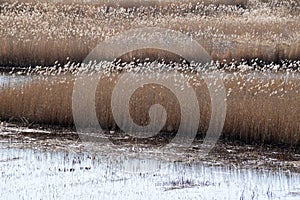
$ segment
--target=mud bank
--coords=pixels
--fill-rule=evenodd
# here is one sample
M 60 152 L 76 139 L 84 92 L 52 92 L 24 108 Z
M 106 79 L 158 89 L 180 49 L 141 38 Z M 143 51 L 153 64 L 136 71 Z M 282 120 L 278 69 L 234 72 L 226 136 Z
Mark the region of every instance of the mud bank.
M 202 145 L 202 141 L 197 141 L 184 153 L 175 146 L 171 154 L 156 155 L 152 144 L 143 144 L 150 148 L 144 148 L 143 157 L 137 156 L 142 152 L 131 150 L 138 145 L 134 142 L 100 144 L 92 142 L 78 142 L 78 132 L 49 130 L 30 129 L 23 127 L 18 127 L 6 124 L 7 126 L 0 125 L 0 150 L 1 182 L 0 188 L 3 199 L 30 198 L 37 198 L 48 199 L 54 198 L 67 199 L 80 197 L 85 199 L 98 198 L 110 199 L 127 197 L 131 199 L 152 199 L 159 195 L 161 199 L 171 199 L 178 198 L 187 199 L 198 198 L 237 199 L 241 198 L 248 199 L 276 199 L 280 198 L 289 199 L 299 199 L 300 193 L 299 185 L 300 177 L 299 173 L 300 159 L 299 148 L 296 153 L 290 149 L 273 148 L 251 145 L 241 145 L 219 142 L 209 154 L 201 160 L 199 149 Z M 172 158 L 176 156 L 176 162 L 171 162 Z M 114 133 L 110 136 L 118 138 Z
M 179 5 L 160 7 L 142 6 L 138 8 L 130 8 L 101 6 L 86 4 L 60 4 L 50 3 L 46 4 L 40 3 L 0 3 L 0 66 L 33 66 L 37 65 L 48 66 L 52 65 L 57 61 L 64 64 L 67 58 L 76 62 L 80 62 L 100 43 L 106 39 L 135 28 L 152 27 L 160 27 L 181 32 L 190 36 L 205 48 L 214 60 L 226 61 L 258 58 L 265 61 L 277 62 L 283 59 L 300 60 L 300 41 L 299 6 L 279 5 L 274 5 L 270 3 L 248 3 L 249 7 L 243 8 L 233 5 L 201 5 L 189 7 L 183 3 Z M 235 1 L 223 1 L 227 2 L 237 2 Z

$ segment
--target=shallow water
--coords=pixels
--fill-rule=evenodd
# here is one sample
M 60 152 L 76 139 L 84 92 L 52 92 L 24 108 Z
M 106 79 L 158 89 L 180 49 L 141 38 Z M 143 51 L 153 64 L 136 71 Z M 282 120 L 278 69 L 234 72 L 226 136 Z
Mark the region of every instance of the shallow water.
M 145 151 L 142 157 L 135 157 L 126 145 L 115 146 L 111 144 L 81 142 L 76 139 L 76 133 L 62 131 L 30 129 L 10 126 L 1 126 L 0 136 L 0 165 L 1 173 L 0 178 L 1 184 L 0 188 L 2 199 L 68 199 L 72 198 L 81 199 L 155 199 L 159 197 L 163 199 L 300 199 L 300 174 L 279 167 L 255 169 L 255 165 L 250 167 L 243 163 L 250 155 L 244 156 L 239 155 L 241 166 L 237 166 L 235 162 L 219 164 L 211 164 L 209 159 L 215 159 L 215 163 L 222 163 L 222 159 L 216 157 L 222 157 L 226 160 L 230 160 L 230 152 L 234 151 L 234 147 L 228 147 L 227 154 L 222 154 L 220 150 L 211 157 L 209 155 L 206 162 L 195 162 L 199 152 L 195 151 L 189 152 L 190 160 L 168 161 L 168 157 L 176 156 L 176 146 L 173 154 L 165 155 L 163 159 L 154 154 L 152 148 Z M 265 162 L 272 159 L 266 154 L 257 160 Z M 145 169 L 145 165 L 155 170 L 145 170 L 140 173 L 141 169 Z M 122 157 L 120 151 L 128 157 Z M 255 152 L 251 148 L 248 152 Z M 197 146 L 197 141 L 193 147 Z M 278 154 L 272 150 L 273 154 Z
M 249 199 L 298 199 L 300 196 L 300 174 L 286 174 L 279 172 L 260 171 L 250 170 L 237 170 L 228 168 L 212 167 L 207 167 L 203 165 L 188 165 L 184 163 L 166 163 L 167 167 L 154 173 L 140 174 L 132 174 L 124 172 L 111 170 L 112 163 L 103 162 L 103 157 L 92 157 L 87 153 L 76 154 L 69 152 L 43 152 L 38 150 L 28 149 L 1 149 L 0 158 L 1 172 L 1 183 L 2 199 L 30 198 L 37 199 L 44 199 L 61 198 L 68 199 L 76 197 L 82 199 L 120 199 L 125 197 L 125 199 L 154 199 L 159 196 L 162 199 L 189 199 L 193 198 L 198 199 L 236 199 L 240 198 Z
M 13 86 L 24 83 L 31 80 L 31 77 L 29 76 L 12 75 L 7 74 L 3 74 L 1 75 L 0 73 L 0 87 L 3 86 L 8 86 L 6 85 Z

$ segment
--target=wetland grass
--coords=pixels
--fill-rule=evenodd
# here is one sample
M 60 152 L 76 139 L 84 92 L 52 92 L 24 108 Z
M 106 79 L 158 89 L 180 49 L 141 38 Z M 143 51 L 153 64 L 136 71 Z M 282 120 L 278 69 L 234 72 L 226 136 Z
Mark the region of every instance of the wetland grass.
M 79 63 L 88 55 L 90 51 L 107 38 L 112 37 L 127 30 L 144 27 L 161 27 L 178 31 L 188 35 L 201 44 L 215 61 L 220 61 L 225 65 L 233 60 L 238 61 L 249 61 L 256 58 L 271 63 L 269 68 L 276 68 L 278 63 L 285 59 L 292 60 L 300 60 L 300 42 L 299 5 L 289 0 L 278 3 L 267 0 L 205 1 L 201 5 L 193 1 L 167 3 L 160 6 L 152 5 L 143 5 L 136 7 L 122 5 L 112 6 L 102 5 L 104 1 L 87 4 L 79 2 L 73 4 L 71 0 L 64 3 L 55 3 L 50 1 L 46 3 L 37 3 L 30 0 L 15 2 L 5 0 L 0 3 L 0 66 L 8 67 L 51 66 L 57 61 L 61 63 L 72 62 Z M 227 113 L 222 137 L 242 140 L 248 142 L 300 145 L 300 108 L 298 104 L 300 99 L 299 88 L 299 62 L 295 62 L 295 70 L 291 72 L 289 66 L 281 72 L 277 70 L 266 72 L 255 69 L 262 66 L 251 65 L 245 67 L 250 69 L 243 72 L 244 65 L 240 65 L 228 72 L 220 70 L 227 94 Z M 48 71 L 36 76 L 28 72 L 32 81 L 0 86 L 0 119 L 8 121 L 13 119 L 25 119 L 29 122 L 44 124 L 55 124 L 63 126 L 73 126 L 72 107 L 72 97 L 75 78 L 75 73 L 60 73 L 60 67 L 53 69 L 54 73 Z M 159 103 L 166 107 L 168 119 L 163 131 L 174 132 L 178 128 L 180 121 L 179 103 L 171 93 L 163 88 L 146 86 L 145 90 L 137 90 L 130 104 L 130 113 L 137 124 L 145 125 L 149 122 L 148 109 L 154 103 Z M 102 127 L 106 129 L 117 129 L 111 110 L 111 95 L 115 84 L 121 74 L 109 77 L 103 77 L 98 86 L 95 99 L 97 116 Z M 201 114 L 199 125 L 199 135 L 203 135 L 207 129 L 211 114 L 210 99 L 206 85 L 197 75 L 191 73 L 186 76 L 197 76 L 193 87 L 196 92 Z M 136 52 L 147 56 L 161 53 L 149 49 L 144 52 Z M 36 72 L 40 74 L 40 68 L 35 68 Z M 133 59 L 130 54 L 128 60 Z M 278 68 L 284 68 L 284 64 Z
M 300 72 L 265 72 L 251 70 L 243 72 L 220 72 L 226 89 L 227 97 L 227 110 L 225 123 L 222 137 L 232 139 L 241 140 L 250 143 L 285 144 L 295 146 L 300 146 L 300 109 L 299 105 L 300 99 Z M 74 74 L 63 74 L 52 76 L 38 76 L 30 81 L 20 84 L 3 86 L 0 90 L 0 119 L 8 121 L 14 117 L 15 119 L 24 118 L 31 122 L 49 125 L 73 126 L 72 107 L 72 95 L 75 78 Z M 163 105 L 167 111 L 168 117 L 165 125 L 163 131 L 174 133 L 178 129 L 180 122 L 180 106 L 178 100 L 174 94 L 167 89 L 162 87 L 149 85 L 141 89 L 136 90 L 130 101 L 130 114 L 135 123 L 143 126 L 149 124 L 149 118 L 148 114 L 150 106 L 157 103 Z M 111 107 L 111 95 L 117 81 L 123 73 L 108 73 L 99 80 L 94 80 L 99 82 L 95 97 L 96 112 L 99 122 L 102 128 L 108 130 L 118 130 L 117 126 L 114 120 Z M 190 84 L 194 89 L 198 100 L 200 111 L 199 136 L 204 136 L 208 127 L 211 115 L 211 102 L 207 87 L 204 81 L 197 74 L 189 73 L 185 75 L 191 78 Z M 83 111 L 82 117 L 84 121 L 85 115 Z
M 190 36 L 205 48 L 214 60 L 226 61 L 258 58 L 262 60 L 277 62 L 283 59 L 300 60 L 300 30 L 299 17 L 300 12 L 297 6 L 281 5 L 275 6 L 269 3 L 249 3 L 247 8 L 227 5 L 205 5 L 185 8 L 184 3 L 179 5 L 154 8 L 150 6 L 143 6 L 136 8 L 111 7 L 86 4 L 75 5 L 71 4 L 39 3 L 28 3 L 17 2 L 13 3 L 0 3 L 0 66 L 18 67 L 23 66 L 52 66 L 56 60 L 63 63 L 68 56 L 72 62 L 81 62 L 93 48 L 106 39 L 131 29 L 146 27 L 159 27 L 179 31 Z M 239 1 L 227 1 L 234 3 Z

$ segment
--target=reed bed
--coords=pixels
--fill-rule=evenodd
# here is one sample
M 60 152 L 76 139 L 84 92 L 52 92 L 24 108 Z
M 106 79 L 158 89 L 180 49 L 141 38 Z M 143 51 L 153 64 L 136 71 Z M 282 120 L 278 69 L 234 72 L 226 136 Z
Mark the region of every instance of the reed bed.
M 200 5 L 185 8 L 184 4 L 154 8 L 150 6 L 143 6 L 136 8 L 113 7 L 87 4 L 82 4 L 28 3 L 16 2 L 18 3 L 0 3 L 0 66 L 11 67 L 44 65 L 51 66 L 56 60 L 64 64 L 68 58 L 75 62 L 83 61 L 89 52 L 105 39 L 135 28 L 150 27 L 160 27 L 175 30 L 189 35 L 203 46 L 214 60 L 226 61 L 246 59 L 250 60 L 256 58 L 267 61 L 278 62 L 283 59 L 300 60 L 300 30 L 299 17 L 300 11 L 297 5 L 291 6 L 283 4 L 275 6 L 269 2 L 252 4 L 248 3 L 248 7 L 244 8 L 233 5 Z
M 227 97 L 227 110 L 224 128 L 222 133 L 222 137 L 232 139 L 241 140 L 250 143 L 283 144 L 295 146 L 300 146 L 300 109 L 299 105 L 300 99 L 300 72 L 264 72 L 251 70 L 247 71 L 220 72 L 226 89 Z M 75 79 L 75 75 L 68 74 L 51 76 L 34 76 L 30 82 L 26 82 L 12 86 L 4 84 L 0 90 L 0 120 L 16 120 L 25 119 L 30 123 L 37 123 L 49 125 L 72 126 L 74 125 L 72 113 L 72 95 Z M 159 103 L 164 106 L 167 112 L 168 116 L 166 123 L 162 131 L 165 132 L 176 133 L 180 123 L 180 105 L 175 95 L 166 88 L 149 85 L 137 90 L 132 97 L 130 103 L 130 114 L 134 122 L 142 126 L 149 124 L 148 112 L 151 105 Z M 118 130 L 117 126 L 112 113 L 111 104 L 111 95 L 117 81 L 122 75 L 121 71 L 120 73 L 109 73 L 101 78 L 98 85 L 95 98 L 96 111 L 99 123 L 104 130 Z M 198 100 L 200 111 L 200 119 L 198 133 L 199 136 L 204 136 L 207 130 L 211 115 L 211 102 L 207 87 L 204 81 L 197 75 L 189 72 L 186 76 L 191 77 L 190 83 L 195 91 Z M 81 119 L 86 121 L 84 111 Z
M 0 3 L 0 66 L 8 67 L 49 66 L 59 63 L 75 62 L 80 63 L 100 43 L 106 39 L 135 28 L 152 27 L 160 27 L 175 30 L 188 35 L 201 44 L 214 60 L 223 64 L 223 68 L 220 72 L 227 92 L 227 113 L 222 137 L 252 142 L 276 144 L 300 145 L 300 108 L 298 104 L 300 97 L 299 61 L 285 63 L 284 59 L 291 60 L 300 60 L 300 13 L 299 4 L 291 0 L 280 1 L 260 0 L 240 0 L 232 1 L 222 0 L 214 1 L 208 0 L 198 3 L 194 0 L 181 2 L 154 1 L 147 4 L 134 1 L 117 1 L 112 4 L 108 1 L 91 1 L 87 4 L 82 1 L 52 1 L 34 2 L 30 0 L 15 1 L 5 0 Z M 72 105 L 72 97 L 77 66 L 65 65 L 64 73 L 60 73 L 62 68 L 58 65 L 53 68 L 46 68 L 41 71 L 39 67 L 25 73 L 32 79 L 28 82 L 0 86 L 0 120 L 11 121 L 15 120 L 50 125 L 73 126 Z M 174 95 L 166 88 L 147 86 L 136 91 L 130 102 L 130 114 L 136 123 L 142 125 L 149 123 L 148 111 L 151 105 L 158 103 L 164 106 L 168 114 L 168 119 L 162 131 L 173 133 L 178 129 L 180 122 L 180 104 Z M 101 127 L 107 130 L 118 129 L 113 117 L 111 106 L 111 95 L 118 79 L 122 76 L 122 72 L 109 73 L 99 81 L 95 99 L 97 116 Z M 199 136 L 204 136 L 211 117 L 211 103 L 206 84 L 197 74 L 185 72 L 191 79 L 191 84 L 196 93 L 200 109 Z M 157 58 L 160 54 L 165 59 L 159 50 L 145 49 L 124 55 L 122 59 L 131 61 L 135 55 Z M 251 62 L 250 66 L 241 65 L 225 67 L 233 60 Z M 170 55 L 170 60 L 174 60 L 174 55 Z M 280 66 L 273 63 L 281 63 Z
M 72 124 L 72 112 L 71 108 L 72 88 L 72 82 L 66 77 L 62 78 L 50 77 L 47 78 L 43 77 L 37 77 L 36 79 L 34 78 L 28 83 L 17 85 L 12 86 L 8 85 L 1 90 L 1 120 L 7 120 L 18 121 L 23 122 L 23 118 L 25 121 L 39 123 L 43 124 L 64 125 L 68 126 Z
M 196 5 L 200 2 L 196 0 L 163 0 L 164 1 L 152 0 L 143 1 L 139 0 L 116 0 L 112 1 L 108 0 L 87 0 L 89 1 L 83 0 L 40 0 L 39 2 L 45 3 L 68 4 L 75 4 L 80 5 L 85 4 L 101 6 L 123 7 L 127 8 L 128 7 L 136 7 L 147 6 L 156 7 L 160 6 L 164 7 L 169 6 L 183 6 L 181 7 L 187 6 L 191 7 Z M 249 0 L 202 0 L 200 4 L 207 5 L 245 5 L 247 4 Z M 31 0 L 18 0 L 18 2 L 27 3 L 35 3 L 35 1 Z M 14 3 L 12 2 L 16 2 L 12 0 L 3 0 L 3 2 Z

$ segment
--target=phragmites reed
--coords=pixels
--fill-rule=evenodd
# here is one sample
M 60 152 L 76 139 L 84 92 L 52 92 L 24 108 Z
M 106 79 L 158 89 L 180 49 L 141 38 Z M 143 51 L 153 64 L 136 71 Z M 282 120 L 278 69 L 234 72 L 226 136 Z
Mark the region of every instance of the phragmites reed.
M 111 6 L 89 3 L 72 4 L 48 2 L 47 4 L 28 1 L 27 3 L 6 1 L 6 3 L 0 3 L 0 66 L 12 67 L 44 65 L 53 65 L 56 60 L 62 63 L 69 57 L 71 61 L 78 62 L 82 61 L 94 47 L 106 39 L 136 28 L 151 27 L 159 27 L 179 31 L 190 36 L 205 48 L 214 60 L 226 61 L 257 58 L 267 61 L 277 62 L 283 59 L 300 60 L 300 40 L 299 5 L 294 5 L 291 1 L 275 4 L 270 1 L 256 2 L 240 0 L 232 1 L 227 0 L 209 1 L 211 3 L 200 3 L 192 4 L 193 1 L 168 3 L 164 6 L 153 6 L 141 3 L 140 7 L 134 7 Z
M 225 123 L 223 131 L 223 137 L 250 142 L 279 144 L 300 145 L 300 74 L 295 70 L 280 70 L 274 65 L 272 70 L 252 70 L 251 66 L 239 65 L 232 70 L 220 71 L 226 90 L 227 100 L 227 110 Z M 1 120 L 24 118 L 30 122 L 66 126 L 74 125 L 72 113 L 72 94 L 77 71 L 69 72 L 60 72 L 60 75 L 50 75 L 57 72 L 49 69 L 46 75 L 30 75 L 30 80 L 3 86 L 0 90 L 0 116 Z M 137 89 L 130 101 L 130 114 L 135 123 L 143 126 L 150 122 L 148 114 L 150 106 L 154 104 L 159 104 L 165 107 L 168 115 L 167 121 L 162 131 L 176 133 L 180 122 L 180 104 L 173 93 L 167 88 L 150 85 Z M 111 111 L 111 95 L 116 84 L 123 72 L 108 72 L 97 81 L 99 82 L 95 96 L 95 108 L 99 122 L 102 128 L 107 130 L 118 129 Z M 204 136 L 207 130 L 211 115 L 211 102 L 206 83 L 197 72 L 182 71 L 189 80 L 190 84 L 196 93 L 200 109 L 199 135 Z

